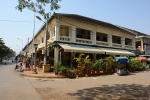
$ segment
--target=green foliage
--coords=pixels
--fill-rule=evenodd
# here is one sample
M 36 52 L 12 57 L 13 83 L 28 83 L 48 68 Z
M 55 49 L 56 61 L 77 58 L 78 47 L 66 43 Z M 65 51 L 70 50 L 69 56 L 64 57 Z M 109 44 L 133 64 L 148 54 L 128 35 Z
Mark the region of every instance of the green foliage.
M 9 57 L 11 57 L 15 55 L 15 52 L 13 50 L 6 46 L 2 39 L 0 37 L 0 57 L 2 58 L 6 56 Z
M 47 5 L 51 8 L 49 9 L 53 11 L 54 10 L 58 10 L 60 7 L 58 4 L 59 1 L 62 1 L 60 0 L 18 0 L 18 5 L 16 7 L 17 10 L 22 12 L 22 10 L 26 8 L 34 12 L 36 12 L 42 15 L 42 17 L 43 15 L 45 19 L 48 18 L 49 18 L 49 13 L 48 15 L 45 11 L 45 8 Z
M 75 73 L 77 70 L 76 68 L 69 68 L 68 71 L 69 72 Z
M 60 65 L 59 72 L 64 72 L 64 73 L 68 71 L 68 68 L 67 67 L 62 65 L 61 67 Z
M 145 62 L 140 62 L 140 66 L 139 67 L 144 69 L 145 67 L 146 69 L 147 63 Z
M 79 56 L 74 58 L 75 61 L 76 59 L 78 69 L 80 70 L 84 70 L 85 68 L 85 66 L 90 66 L 91 64 L 91 60 L 88 55 L 85 57 L 84 58 L 84 54 L 81 53 Z
M 101 59 L 93 61 L 92 64 L 91 69 L 94 69 L 95 71 L 95 69 L 99 70 L 103 69 L 104 65 L 104 61 L 101 57 Z
M 61 69 L 62 63 L 61 62 L 57 62 L 54 66 L 54 70 L 55 72 L 59 72 L 60 67 Z
M 106 57 L 104 60 L 104 63 L 105 69 L 111 69 L 115 66 L 116 62 L 113 56 L 108 56 L 110 57 Z
M 130 59 L 129 67 L 132 68 L 137 68 L 140 64 L 140 60 L 139 60 L 136 58 L 130 58 L 129 61 Z

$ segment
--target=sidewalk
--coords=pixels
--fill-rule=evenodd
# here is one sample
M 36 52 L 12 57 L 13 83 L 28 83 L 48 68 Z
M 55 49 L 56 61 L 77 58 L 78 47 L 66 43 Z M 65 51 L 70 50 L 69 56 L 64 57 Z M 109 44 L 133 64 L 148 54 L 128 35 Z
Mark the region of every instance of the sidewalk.
M 56 76 L 54 72 L 45 72 L 47 73 L 39 72 L 40 71 L 36 72 L 39 74 L 33 74 L 32 71 L 24 71 L 21 75 L 25 77 L 38 78 L 67 78 L 65 76 L 57 75 Z
M 57 79 L 62 78 L 68 78 L 65 76 L 59 75 L 55 75 L 55 72 L 47 72 L 43 73 L 42 70 L 37 70 L 37 73 L 39 74 L 32 74 L 34 73 L 30 70 L 28 71 L 23 71 L 23 73 L 21 73 L 21 76 L 35 78 L 59 78 Z M 148 65 L 145 70 L 146 71 L 150 71 L 150 69 Z M 142 71 L 136 71 L 139 72 L 144 72 Z

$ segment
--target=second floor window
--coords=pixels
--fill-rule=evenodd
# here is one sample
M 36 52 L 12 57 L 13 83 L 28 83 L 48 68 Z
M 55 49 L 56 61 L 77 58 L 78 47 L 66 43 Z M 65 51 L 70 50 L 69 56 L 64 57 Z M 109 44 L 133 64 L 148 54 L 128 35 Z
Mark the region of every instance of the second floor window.
M 63 25 L 61 25 L 60 28 L 60 36 L 67 36 L 71 37 L 72 35 L 72 31 L 71 27 Z
M 112 43 L 121 44 L 121 37 L 117 36 L 112 36 Z
M 125 45 L 129 45 L 132 46 L 132 39 L 126 38 L 125 39 Z
M 97 32 L 96 33 L 96 41 L 99 41 L 108 42 L 107 35 L 108 34 Z
M 89 39 L 93 38 L 91 36 L 91 31 L 79 28 L 77 28 L 76 31 L 76 38 Z

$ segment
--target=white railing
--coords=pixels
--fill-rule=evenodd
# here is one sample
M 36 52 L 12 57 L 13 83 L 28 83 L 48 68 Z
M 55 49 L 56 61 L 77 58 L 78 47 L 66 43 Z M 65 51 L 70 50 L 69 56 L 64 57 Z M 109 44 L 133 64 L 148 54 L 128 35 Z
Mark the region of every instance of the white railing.
M 133 49 L 133 46 L 129 45 L 125 45 L 125 48 L 129 49 Z
M 106 46 L 109 46 L 109 43 L 107 42 L 98 41 L 97 40 L 96 45 Z
M 120 44 L 112 43 L 113 48 L 114 47 L 117 47 L 122 48 L 122 45 Z
M 72 38 L 67 36 L 60 36 L 60 41 L 70 42 Z
M 78 43 L 91 44 L 92 44 L 92 40 L 86 39 L 76 38 L 76 42 Z

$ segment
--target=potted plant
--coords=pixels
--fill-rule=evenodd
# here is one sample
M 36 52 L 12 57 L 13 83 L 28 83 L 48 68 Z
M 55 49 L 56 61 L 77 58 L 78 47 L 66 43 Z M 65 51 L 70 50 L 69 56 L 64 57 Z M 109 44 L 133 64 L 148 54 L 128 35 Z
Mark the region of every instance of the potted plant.
M 68 69 L 66 66 L 61 65 L 59 69 L 59 75 L 66 75 L 66 73 Z
M 85 72 L 87 75 L 87 73 L 90 68 L 91 64 L 91 60 L 87 54 L 86 58 L 85 55 L 81 53 L 79 56 L 74 58 L 75 61 L 76 59 L 77 66 L 78 74 L 82 76 L 82 74 L 83 76 Z
M 113 68 L 115 65 L 115 60 L 113 56 L 108 56 L 110 57 L 106 57 L 104 60 L 104 69 L 107 71 L 104 71 L 108 74 L 112 73 Z
M 140 64 L 140 60 L 136 59 L 138 58 L 133 58 L 133 57 L 129 59 L 130 61 L 129 65 L 130 71 L 134 71 L 139 65 Z
M 55 75 L 58 75 L 59 70 L 62 65 L 61 62 L 57 62 L 54 66 L 54 69 Z
M 144 61 L 140 62 L 139 61 L 139 66 L 135 69 L 138 71 L 143 71 L 146 67 L 147 63 Z

